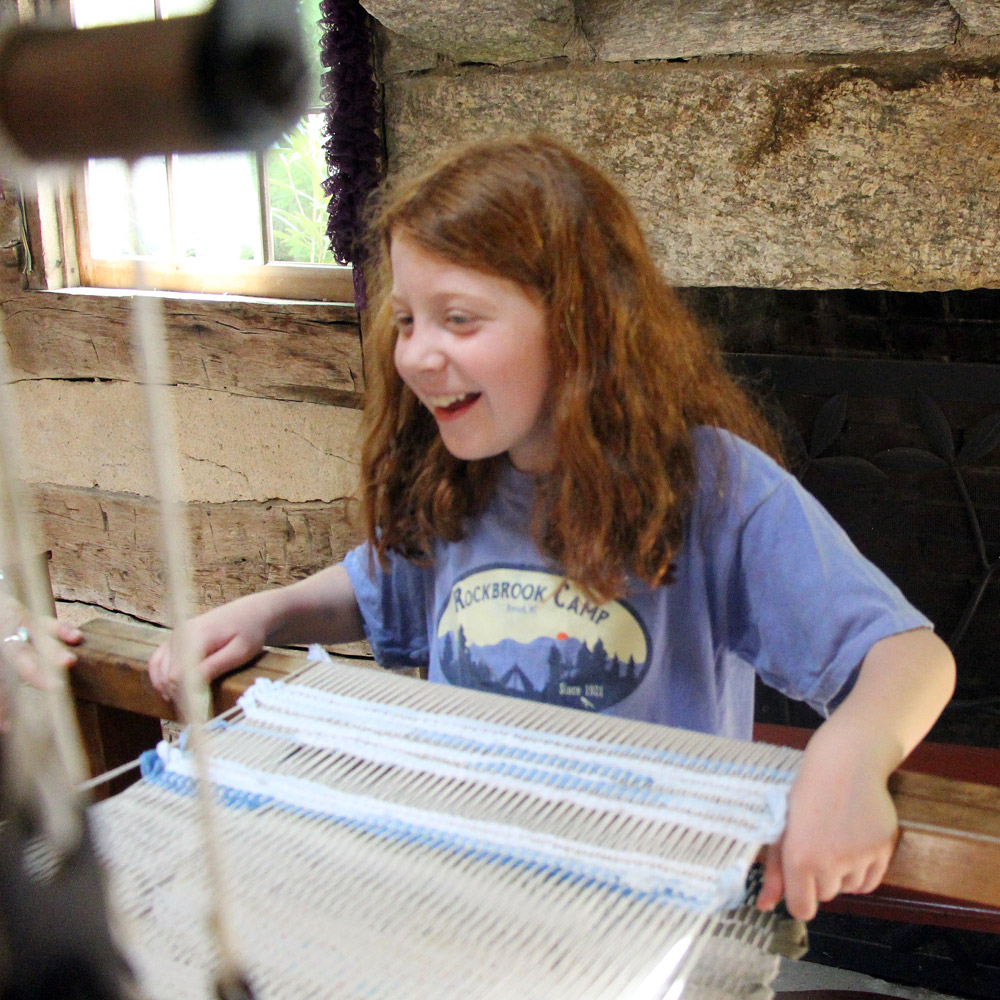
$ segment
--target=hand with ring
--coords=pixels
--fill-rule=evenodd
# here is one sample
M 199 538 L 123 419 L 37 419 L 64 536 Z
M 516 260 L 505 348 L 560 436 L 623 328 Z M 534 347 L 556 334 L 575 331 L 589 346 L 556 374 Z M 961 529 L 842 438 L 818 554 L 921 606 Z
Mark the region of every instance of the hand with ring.
M 4 637 L 3 642 L 19 642 L 26 643 L 30 641 L 30 636 L 26 627 L 22 625 L 17 628 L 13 633 Z
M 0 593 L 0 655 L 10 666 L 15 675 L 36 686 L 41 684 L 42 680 L 38 662 L 39 652 L 37 648 L 39 637 L 53 660 L 53 665 L 65 669 L 71 667 L 78 657 L 66 646 L 78 645 L 83 639 L 82 631 L 75 627 L 51 617 L 40 618 L 32 621 L 28 610 L 12 597 Z

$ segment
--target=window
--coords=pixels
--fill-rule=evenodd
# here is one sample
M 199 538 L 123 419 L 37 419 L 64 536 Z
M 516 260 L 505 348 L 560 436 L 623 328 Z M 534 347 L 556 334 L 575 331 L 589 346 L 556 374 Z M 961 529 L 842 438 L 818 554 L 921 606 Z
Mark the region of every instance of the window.
M 134 257 L 144 258 L 149 285 L 162 290 L 229 293 L 351 301 L 350 269 L 336 265 L 326 243 L 327 199 L 321 188 L 327 172 L 322 149 L 323 108 L 320 99 L 320 59 L 319 0 L 299 0 L 307 55 L 312 55 L 312 89 L 307 112 L 297 126 L 266 152 L 159 156 L 142 159 L 131 168 L 119 160 L 90 160 L 75 194 L 80 284 L 107 287 L 129 287 L 134 281 Z M 79 27 L 198 14 L 210 7 L 210 0 L 73 0 L 74 20 Z M 130 203 L 135 205 L 139 246 L 134 248 Z

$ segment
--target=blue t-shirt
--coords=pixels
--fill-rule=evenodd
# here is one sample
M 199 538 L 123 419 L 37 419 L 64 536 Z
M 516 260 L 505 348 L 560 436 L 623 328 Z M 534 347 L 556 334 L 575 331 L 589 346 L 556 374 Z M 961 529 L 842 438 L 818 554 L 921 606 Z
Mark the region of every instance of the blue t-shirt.
M 675 559 L 675 583 L 655 588 L 632 580 L 623 598 L 596 605 L 538 550 L 529 533 L 535 486 L 532 477 L 507 466 L 489 506 L 460 542 L 438 542 L 430 566 L 418 566 L 396 555 L 384 573 L 362 544 L 344 560 L 377 661 L 386 666 L 427 666 L 430 680 L 745 739 L 751 737 L 755 671 L 770 686 L 827 714 L 849 691 L 861 661 L 874 642 L 889 635 L 931 625 L 881 572 L 860 554 L 840 527 L 801 485 L 760 450 L 724 431 L 701 427 L 694 431 L 697 487 L 684 540 Z

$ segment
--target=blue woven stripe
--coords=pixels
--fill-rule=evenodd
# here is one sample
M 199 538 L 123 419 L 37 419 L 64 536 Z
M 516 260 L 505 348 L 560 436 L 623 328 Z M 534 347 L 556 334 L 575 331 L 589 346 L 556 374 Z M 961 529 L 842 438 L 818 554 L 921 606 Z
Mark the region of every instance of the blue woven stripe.
M 552 754 L 544 754 L 520 748 L 483 743 L 458 737 L 436 739 L 437 745 L 450 749 L 497 756 L 503 751 L 512 756 L 538 764 L 565 768 L 551 771 L 492 760 L 474 761 L 469 764 L 469 774 L 498 775 L 567 791 L 595 794 L 624 802 L 651 807 L 681 807 L 693 801 L 702 802 L 695 794 L 681 792 L 653 791 L 654 779 L 613 765 L 595 765 Z M 299 744 L 302 739 L 300 734 L 283 733 L 244 723 L 225 722 L 225 727 L 264 735 L 272 739 Z M 708 771 L 717 762 L 674 754 L 679 765 L 682 761 L 698 761 Z M 581 767 L 610 780 L 596 781 L 578 773 Z M 773 812 L 772 797 L 765 792 L 762 797 L 766 800 L 768 813 Z M 404 738 L 436 734 L 407 733 Z M 751 806 L 742 811 L 753 816 L 756 812 Z M 725 761 L 714 772 L 723 774 Z M 418 765 L 402 764 L 411 769 L 419 769 Z
M 268 807 L 305 819 L 331 822 L 345 829 L 377 837 L 391 842 L 447 852 L 461 859 L 470 859 L 527 871 L 573 884 L 597 887 L 625 898 L 672 905 L 701 912 L 716 904 L 714 900 L 684 892 L 679 886 L 667 885 L 654 890 L 640 890 L 599 868 L 573 868 L 532 852 L 518 854 L 489 845 L 471 843 L 469 838 L 399 820 L 370 817 L 351 817 L 299 807 L 269 795 L 254 793 L 222 785 L 215 785 L 219 802 L 228 808 L 254 810 Z M 196 794 L 195 779 L 169 771 L 154 751 L 146 751 L 141 757 L 141 771 L 144 779 L 174 794 L 186 797 Z

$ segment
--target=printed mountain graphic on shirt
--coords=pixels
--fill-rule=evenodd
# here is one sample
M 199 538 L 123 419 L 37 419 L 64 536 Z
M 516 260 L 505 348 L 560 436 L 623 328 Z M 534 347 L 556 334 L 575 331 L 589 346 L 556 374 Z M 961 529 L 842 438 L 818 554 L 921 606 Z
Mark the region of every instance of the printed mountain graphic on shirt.
M 649 643 L 645 628 L 625 601 L 614 601 L 598 604 L 588 599 L 580 590 L 557 575 L 516 566 L 494 566 L 476 571 L 456 581 L 437 625 L 437 656 L 444 676 L 451 684 L 597 711 L 620 702 L 639 685 L 649 666 Z

